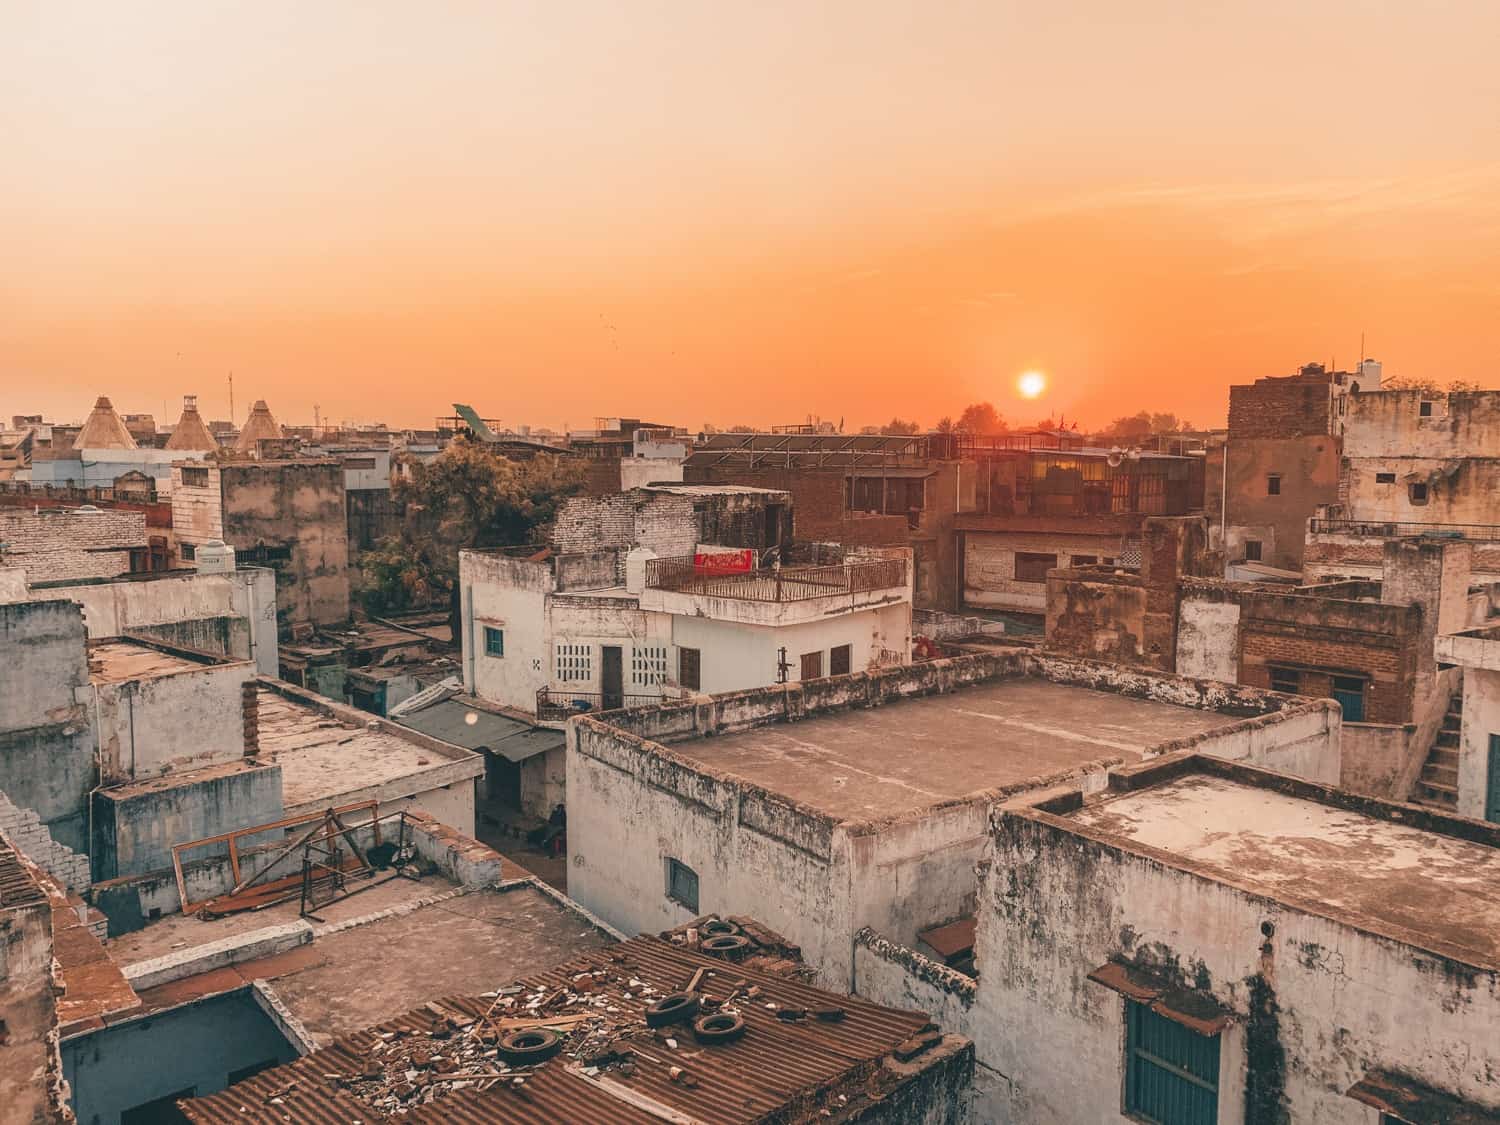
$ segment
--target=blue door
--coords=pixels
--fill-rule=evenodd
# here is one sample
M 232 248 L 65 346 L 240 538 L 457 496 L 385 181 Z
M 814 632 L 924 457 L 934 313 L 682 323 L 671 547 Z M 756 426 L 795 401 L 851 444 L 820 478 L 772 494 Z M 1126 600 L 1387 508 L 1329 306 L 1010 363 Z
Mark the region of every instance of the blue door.
M 1363 722 L 1365 710 L 1365 680 L 1355 677 L 1346 677 L 1334 676 L 1332 680 L 1332 698 L 1341 705 L 1343 722 Z

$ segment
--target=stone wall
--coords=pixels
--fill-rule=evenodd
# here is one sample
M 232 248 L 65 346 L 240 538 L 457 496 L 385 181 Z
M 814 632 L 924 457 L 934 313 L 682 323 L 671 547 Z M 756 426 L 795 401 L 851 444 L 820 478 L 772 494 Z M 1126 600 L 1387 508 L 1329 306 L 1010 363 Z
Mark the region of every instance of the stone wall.
M 1252 384 L 1231 386 L 1228 421 L 1229 439 L 1293 438 L 1332 434 L 1332 384 L 1326 375 L 1296 376 L 1259 378 Z
M 120 510 L 36 512 L 0 508 L 0 553 L 8 565 L 24 567 L 33 579 L 64 580 L 113 577 L 131 572 L 131 550 L 144 551 L 149 545 L 144 512 Z

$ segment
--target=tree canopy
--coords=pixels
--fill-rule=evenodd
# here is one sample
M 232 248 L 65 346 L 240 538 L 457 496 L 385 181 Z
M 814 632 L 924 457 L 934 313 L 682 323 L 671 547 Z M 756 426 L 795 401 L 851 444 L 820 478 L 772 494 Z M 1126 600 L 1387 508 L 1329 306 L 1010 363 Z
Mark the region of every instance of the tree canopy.
M 457 589 L 458 553 L 461 549 L 521 545 L 535 541 L 541 528 L 553 520 L 561 500 L 583 490 L 583 465 L 543 453 L 526 462 L 507 459 L 474 442 L 457 440 L 429 463 L 408 457 L 400 459 L 402 474 L 393 485 L 393 498 L 404 510 L 400 534 L 386 539 L 361 557 L 366 607 L 376 613 L 429 604 Z
M 964 409 L 954 426 L 957 431 L 980 435 L 990 435 L 1006 433 L 1008 429 L 1007 424 L 991 402 L 973 403 Z

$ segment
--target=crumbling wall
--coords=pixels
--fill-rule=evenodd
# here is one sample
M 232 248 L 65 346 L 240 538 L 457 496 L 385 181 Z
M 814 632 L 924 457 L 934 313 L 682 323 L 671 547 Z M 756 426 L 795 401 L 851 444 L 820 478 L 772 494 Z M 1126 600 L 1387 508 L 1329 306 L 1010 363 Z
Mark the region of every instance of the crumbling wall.
M 1102 568 L 1050 571 L 1047 580 L 1046 647 L 1048 651 L 1116 663 L 1170 669 L 1170 662 L 1161 653 L 1147 654 L 1144 641 L 1147 606 L 1146 582 L 1137 574 Z
M 1316 916 L 1031 819 L 1004 815 L 996 826 L 994 860 L 981 869 L 976 947 L 983 974 L 967 1024 L 955 1025 L 977 1041 L 981 1062 L 1009 1077 L 1004 1120 L 1050 1125 L 1115 1120 L 1120 1110 L 1125 1003 L 1119 994 L 1088 979 L 1088 973 L 1114 958 L 1132 963 L 1212 998 L 1236 1016 L 1222 1034 L 1219 1106 L 1246 1107 L 1245 1122 L 1354 1121 L 1345 1091 L 1373 1068 L 1396 1070 L 1492 1110 L 1500 1107 L 1493 1075 L 1500 1066 L 1500 976 L 1405 947 L 1331 918 Z M 1403 1018 L 1390 1020 L 1392 997 L 1399 997 Z
M 1196 579 L 1182 583 L 1178 614 L 1175 670 L 1179 675 L 1229 682 L 1237 680 L 1242 587 L 1227 583 Z
M 7 900 L 0 925 L 0 1037 L 0 1116 L 16 1125 L 51 1125 L 60 1120 L 56 1103 L 61 1075 L 56 1049 L 57 1022 L 56 997 L 62 990 L 53 986 L 54 950 L 50 903 L 34 870 L 17 856 L 4 837 L 0 835 L 0 869 L 7 881 Z
M 110 509 L 85 512 L 80 510 L 32 512 L 0 508 L 0 543 L 4 544 L 2 555 L 8 564 L 26 569 L 33 580 L 69 580 L 113 577 L 131 572 L 131 550 L 144 550 L 149 543 L 144 512 Z
M 0 604 L 0 661 L 0 787 L 18 807 L 35 811 L 55 841 L 76 851 L 86 851 L 87 794 L 94 783 L 95 735 L 90 711 L 91 693 L 86 656 L 85 629 L 80 608 L 70 600 Z

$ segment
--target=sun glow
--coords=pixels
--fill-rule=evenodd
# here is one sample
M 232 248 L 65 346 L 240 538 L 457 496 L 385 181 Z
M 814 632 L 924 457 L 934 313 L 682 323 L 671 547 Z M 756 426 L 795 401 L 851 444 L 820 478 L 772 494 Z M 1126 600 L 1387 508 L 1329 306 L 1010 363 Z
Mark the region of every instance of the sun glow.
M 1038 398 L 1047 388 L 1047 377 L 1040 371 L 1028 371 L 1020 376 L 1017 382 L 1018 391 L 1024 398 L 1031 399 Z

